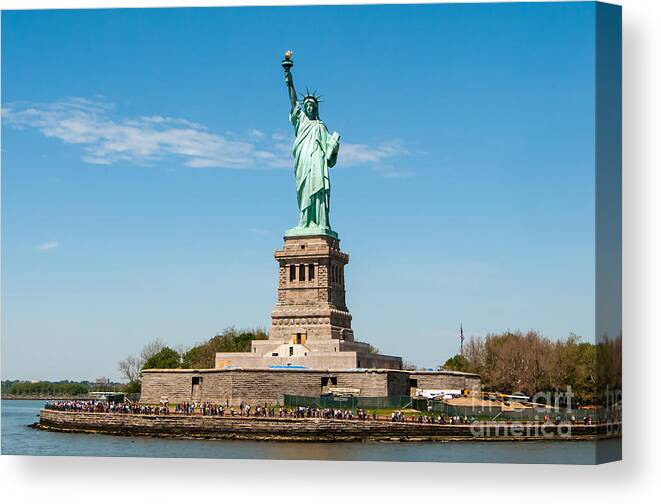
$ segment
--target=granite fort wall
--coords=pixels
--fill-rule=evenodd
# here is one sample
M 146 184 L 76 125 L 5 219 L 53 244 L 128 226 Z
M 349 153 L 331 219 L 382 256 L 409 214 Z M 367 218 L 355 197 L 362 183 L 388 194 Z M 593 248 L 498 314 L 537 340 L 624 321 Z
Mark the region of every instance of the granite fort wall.
M 305 440 L 313 441 L 404 440 L 439 440 L 451 438 L 480 438 L 484 436 L 503 439 L 552 437 L 570 439 L 582 436 L 607 435 L 609 431 L 606 425 L 584 426 L 572 426 L 568 432 L 568 426 L 544 426 L 540 433 L 541 426 L 501 425 L 485 425 L 481 430 L 464 425 L 446 425 L 403 422 L 282 418 L 242 417 L 218 417 L 175 415 L 146 415 L 91 413 L 40 410 L 39 428 L 61 431 L 92 432 L 122 435 L 145 435 L 150 436 L 222 439 Z
M 222 370 L 150 370 L 142 373 L 142 383 L 141 402 L 151 404 L 157 403 L 165 398 L 172 403 L 192 401 L 206 401 L 223 404 L 228 400 L 233 406 L 242 402 L 281 403 L 285 394 L 305 396 L 318 396 L 335 388 L 357 389 L 360 396 L 377 397 L 408 394 L 408 373 L 378 370 L 354 371 L 267 370 Z M 394 374 L 402 375 L 395 379 Z
M 439 372 L 423 372 L 417 371 L 411 373 L 410 378 L 417 381 L 417 389 L 430 390 L 461 390 L 466 389 L 476 391 L 481 391 L 481 378 L 476 374 L 447 371 Z
M 355 389 L 360 397 L 400 396 L 415 393 L 411 379 L 417 380 L 417 389 L 479 389 L 479 376 L 475 375 L 449 372 L 429 372 L 425 373 L 389 370 L 351 370 L 343 371 L 256 369 L 207 369 L 203 370 L 147 370 L 142 373 L 141 403 L 156 404 L 163 398 L 172 403 L 193 401 L 197 402 L 206 401 L 236 405 L 241 402 L 282 403 L 283 395 L 316 396 L 329 392 L 334 388 Z

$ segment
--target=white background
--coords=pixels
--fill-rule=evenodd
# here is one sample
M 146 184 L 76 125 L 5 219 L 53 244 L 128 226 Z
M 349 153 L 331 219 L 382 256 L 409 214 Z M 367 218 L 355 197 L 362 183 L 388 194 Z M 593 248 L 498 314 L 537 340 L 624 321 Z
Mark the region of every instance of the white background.
M 5 502 L 142 502 L 218 502 L 224 500 L 272 502 L 374 502 L 439 500 L 459 502 L 657 502 L 661 493 L 661 479 L 658 425 L 661 420 L 661 398 L 656 394 L 660 370 L 661 248 L 659 233 L 661 161 L 657 147 L 660 142 L 659 105 L 661 46 L 661 11 L 658 0 L 621 0 L 623 6 L 624 76 L 624 163 L 623 168 L 624 236 L 624 382 L 625 412 L 624 461 L 596 467 L 539 465 L 330 462 L 98 458 L 1 456 L 0 461 L 0 497 Z M 17 8 L 156 6 L 184 6 L 185 1 L 14 1 L 0 0 L 2 9 Z M 263 1 L 193 2 L 189 5 L 248 5 L 334 3 L 293 1 L 285 2 Z

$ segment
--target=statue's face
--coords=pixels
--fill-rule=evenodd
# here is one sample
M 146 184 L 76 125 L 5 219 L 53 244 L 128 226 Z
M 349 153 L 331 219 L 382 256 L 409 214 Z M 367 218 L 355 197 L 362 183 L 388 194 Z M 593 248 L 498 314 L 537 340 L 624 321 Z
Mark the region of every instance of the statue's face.
M 317 119 L 318 115 L 318 108 L 317 103 L 312 100 L 307 100 L 304 104 L 304 111 L 306 115 L 309 119 Z

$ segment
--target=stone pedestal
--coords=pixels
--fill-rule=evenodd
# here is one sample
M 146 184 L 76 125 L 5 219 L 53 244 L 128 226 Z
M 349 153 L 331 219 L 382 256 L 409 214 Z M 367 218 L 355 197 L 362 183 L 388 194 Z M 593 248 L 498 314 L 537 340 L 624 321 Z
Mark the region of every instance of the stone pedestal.
M 283 343 L 308 343 L 327 342 L 331 339 L 350 342 L 355 341 L 351 327 L 351 315 L 346 305 L 345 295 L 344 268 L 350 257 L 339 249 L 339 239 L 328 236 L 300 236 L 298 237 L 285 237 L 284 248 L 275 252 L 275 257 L 279 264 L 278 289 L 277 302 L 272 312 L 272 323 L 269 335 L 269 341 Z
M 278 278 L 277 301 L 272 312 L 272 322 L 268 340 L 253 340 L 250 353 L 216 353 L 216 368 L 236 367 L 258 369 L 276 366 L 331 370 L 365 368 L 401 369 L 401 358 L 372 353 L 369 344 L 355 341 L 351 323 L 352 318 L 345 301 L 344 269 L 350 257 L 340 250 L 338 237 L 326 234 L 313 235 L 285 236 L 283 248 L 274 253 L 279 266 Z

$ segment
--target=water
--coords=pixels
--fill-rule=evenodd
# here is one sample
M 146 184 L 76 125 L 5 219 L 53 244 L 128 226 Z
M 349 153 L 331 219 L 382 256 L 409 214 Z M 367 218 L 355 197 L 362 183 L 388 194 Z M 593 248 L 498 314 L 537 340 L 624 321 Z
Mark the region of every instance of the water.
M 37 414 L 45 401 L 28 401 L 2 400 L 1 450 L 3 455 L 49 455 L 196 458 L 324 460 L 407 461 L 443 462 L 559 463 L 593 464 L 595 455 L 595 441 L 575 441 L 483 442 L 475 441 L 391 443 L 377 442 L 353 443 L 300 443 L 296 442 L 246 441 L 172 440 L 88 434 L 57 433 L 37 430 L 27 427 L 38 420 Z M 607 440 L 601 448 L 612 455 L 621 453 L 620 440 Z

